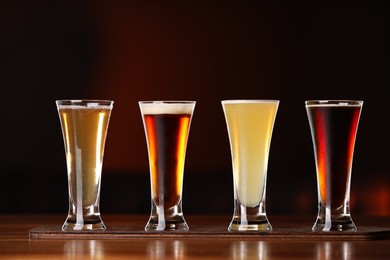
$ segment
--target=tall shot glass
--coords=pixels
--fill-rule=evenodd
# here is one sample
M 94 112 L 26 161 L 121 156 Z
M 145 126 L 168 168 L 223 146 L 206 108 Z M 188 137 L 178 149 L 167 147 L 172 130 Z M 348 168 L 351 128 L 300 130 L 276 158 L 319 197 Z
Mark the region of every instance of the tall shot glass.
M 272 230 L 272 227 L 268 220 L 266 213 L 266 184 L 268 165 L 269 153 L 274 124 L 279 104 L 279 100 L 222 100 L 222 104 L 228 131 L 232 161 L 234 190 L 234 212 L 232 220 L 228 228 L 229 231 L 265 231 Z
M 151 212 L 149 220 L 145 228 L 146 231 L 151 230 L 188 230 L 189 228 L 184 218 L 182 208 L 182 191 L 185 159 L 187 144 L 191 121 L 196 101 L 140 101 L 139 105 L 142 116 L 143 124 L 147 143 L 150 173 L 151 195 Z
M 106 228 L 101 218 L 99 206 L 100 196 L 101 176 L 105 143 L 113 102 L 108 100 L 57 100 L 56 104 L 59 115 L 65 148 L 67 167 L 68 186 L 69 198 L 69 209 L 67 218 L 61 229 L 66 231 L 75 230 L 101 230 Z
M 350 189 L 352 165 L 355 142 L 363 101 L 353 100 L 310 100 L 305 102 L 305 105 L 310 127 L 315 159 L 316 169 L 318 197 L 318 212 L 317 219 L 312 229 L 314 231 L 353 231 L 357 229 L 351 217 L 350 210 Z

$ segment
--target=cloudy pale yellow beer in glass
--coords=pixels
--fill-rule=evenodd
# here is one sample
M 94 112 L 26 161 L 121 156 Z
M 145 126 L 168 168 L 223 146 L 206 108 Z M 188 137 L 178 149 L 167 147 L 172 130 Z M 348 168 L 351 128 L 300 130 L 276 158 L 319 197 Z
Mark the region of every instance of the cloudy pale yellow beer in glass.
M 263 230 L 271 230 L 272 228 L 267 218 L 265 206 L 266 184 L 269 153 L 274 123 L 278 109 L 279 101 L 275 100 L 223 100 L 222 104 L 226 122 L 230 144 L 233 171 L 234 193 L 234 211 L 233 218 L 228 228 L 230 231 Z

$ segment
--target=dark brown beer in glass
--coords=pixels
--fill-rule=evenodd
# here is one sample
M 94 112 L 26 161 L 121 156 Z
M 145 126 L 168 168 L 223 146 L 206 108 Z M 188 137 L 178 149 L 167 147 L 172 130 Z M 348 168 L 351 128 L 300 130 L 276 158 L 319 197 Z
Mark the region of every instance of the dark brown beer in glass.
M 363 102 L 362 101 L 340 100 L 328 101 L 306 101 L 306 109 L 311 131 L 317 172 L 317 177 L 319 208 L 319 214 L 316 223 L 313 228 L 315 230 L 357 230 L 350 216 L 349 202 L 352 165 L 356 135 Z

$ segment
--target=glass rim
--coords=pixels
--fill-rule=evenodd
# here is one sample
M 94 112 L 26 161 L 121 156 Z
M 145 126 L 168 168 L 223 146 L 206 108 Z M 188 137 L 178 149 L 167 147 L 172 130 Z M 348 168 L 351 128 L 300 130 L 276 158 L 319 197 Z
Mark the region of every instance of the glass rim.
M 342 99 L 333 99 L 327 100 L 323 99 L 325 100 L 306 100 L 305 103 L 306 106 L 313 106 L 311 105 L 320 106 L 338 105 L 343 106 L 359 106 L 363 105 L 364 100 L 360 100 Z
M 240 104 L 257 103 L 279 103 L 280 101 L 281 100 L 271 99 L 228 99 L 224 100 L 221 100 L 221 103 L 224 104 Z
M 163 105 L 176 104 L 195 104 L 196 102 L 197 101 L 185 100 L 141 100 L 143 101 L 138 101 L 139 104 L 159 104 Z
M 64 99 L 62 100 L 56 100 L 55 103 L 57 107 L 57 109 L 66 108 L 64 107 L 73 108 L 89 108 L 112 109 L 113 107 L 114 101 L 110 100 L 106 100 L 88 99 Z
M 57 104 L 62 103 L 75 104 L 92 103 L 106 103 L 111 104 L 115 102 L 113 100 L 109 100 L 101 99 L 103 100 L 95 99 L 60 99 L 55 101 Z

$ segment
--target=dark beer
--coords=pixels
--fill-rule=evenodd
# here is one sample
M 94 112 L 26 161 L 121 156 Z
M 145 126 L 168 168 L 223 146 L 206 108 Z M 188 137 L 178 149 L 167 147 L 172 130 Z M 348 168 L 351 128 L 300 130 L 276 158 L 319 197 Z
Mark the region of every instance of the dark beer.
M 312 105 L 307 105 L 306 108 L 312 134 L 313 142 L 317 171 L 318 190 L 320 202 L 331 209 L 338 209 L 343 207 L 349 200 L 351 173 L 355 141 L 361 110 L 361 106 L 358 102 L 356 105 L 346 105 L 328 103 L 330 104 Z

